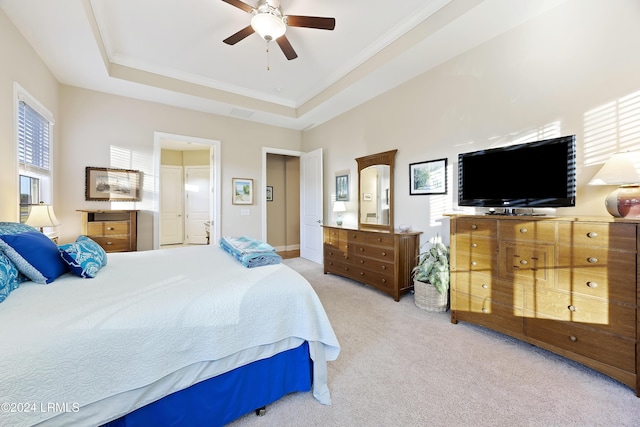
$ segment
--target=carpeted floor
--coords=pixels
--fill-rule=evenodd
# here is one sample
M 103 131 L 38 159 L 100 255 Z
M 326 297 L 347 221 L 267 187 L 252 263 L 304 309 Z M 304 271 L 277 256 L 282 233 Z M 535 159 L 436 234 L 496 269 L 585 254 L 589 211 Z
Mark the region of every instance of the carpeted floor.
M 461 322 L 457 325 L 450 324 L 449 313 L 429 313 L 415 306 L 411 293 L 403 296 L 399 302 L 371 288 L 343 278 L 323 274 L 322 266 L 301 258 L 293 258 L 284 262 L 309 279 L 324 305 L 341 345 L 341 353 L 337 360 L 328 363 L 329 383 L 333 403 L 330 407 L 318 403 L 309 392 L 291 394 L 269 406 L 264 417 L 248 414 L 232 423 L 233 427 L 258 426 L 530 426 L 640 426 L 640 400 L 632 389 L 590 369 L 549 352 L 489 330 Z

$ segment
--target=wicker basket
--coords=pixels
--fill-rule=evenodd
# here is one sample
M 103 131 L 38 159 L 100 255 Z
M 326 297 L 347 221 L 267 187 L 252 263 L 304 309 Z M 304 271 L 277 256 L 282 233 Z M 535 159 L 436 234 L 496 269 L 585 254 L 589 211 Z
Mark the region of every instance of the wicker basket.
M 414 288 L 415 304 L 420 308 L 432 312 L 444 312 L 447 310 L 448 302 L 448 293 L 440 294 L 432 284 L 414 280 Z

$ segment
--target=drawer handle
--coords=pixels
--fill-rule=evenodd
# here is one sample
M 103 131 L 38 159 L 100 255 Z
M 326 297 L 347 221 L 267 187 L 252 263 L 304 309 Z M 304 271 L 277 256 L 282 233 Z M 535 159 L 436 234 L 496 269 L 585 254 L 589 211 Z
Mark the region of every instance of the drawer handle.
M 483 284 L 481 285 L 483 289 L 488 289 L 488 285 L 487 284 Z
M 481 309 L 482 313 L 488 313 L 488 309 L 484 307 Z
M 344 267 L 344 270 L 347 271 L 350 269 L 348 267 Z
M 379 242 L 382 242 L 382 239 L 381 238 L 377 238 L 378 243 Z
M 477 246 L 477 244 L 476 243 L 472 243 L 471 247 L 474 248 L 478 247 Z
M 520 261 L 520 264 L 523 265 L 527 265 L 528 263 L 528 261 L 523 259 L 523 260 Z
M 588 232 L 587 235 L 588 238 L 594 238 L 598 237 L 598 233 L 596 232 Z
M 106 242 L 107 245 L 112 245 L 112 242 L 108 241 L 110 242 Z
M 107 230 L 114 230 L 114 227 L 107 227 Z
M 568 309 L 573 312 L 575 312 L 577 310 L 575 306 L 571 305 L 567 307 L 569 308 Z
M 384 265 L 383 265 L 380 267 L 384 270 L 386 270 L 386 266 Z
M 587 260 L 588 262 L 594 264 L 592 263 L 597 263 L 598 261 L 599 260 L 595 257 L 589 257 Z
M 388 282 L 387 281 L 387 279 L 383 278 L 382 281 L 384 283 Z
M 335 255 L 334 254 L 334 253 L 330 251 L 329 254 L 331 256 Z
M 362 260 L 358 261 L 362 264 L 364 264 L 364 260 Z
M 364 250 L 364 248 L 361 247 L 360 250 L 362 253 Z
M 523 227 L 524 228 L 522 228 L 518 231 L 521 231 L 519 232 L 523 234 L 528 232 L 528 229 Z
M 599 285 L 595 282 L 587 282 L 586 285 L 591 288 L 597 288 L 598 286 Z
M 573 342 L 577 342 L 578 340 L 579 339 L 575 336 L 570 336 L 569 339 Z
M 386 256 L 388 254 L 386 252 L 382 252 L 381 254 L 382 256 Z
M 360 276 L 364 276 L 364 272 L 360 272 Z
M 471 264 L 472 266 L 476 266 L 477 264 L 477 262 L 476 261 L 472 261 Z
M 477 225 L 473 224 L 472 226 L 471 224 L 471 229 L 474 230 L 476 230 L 478 228 Z

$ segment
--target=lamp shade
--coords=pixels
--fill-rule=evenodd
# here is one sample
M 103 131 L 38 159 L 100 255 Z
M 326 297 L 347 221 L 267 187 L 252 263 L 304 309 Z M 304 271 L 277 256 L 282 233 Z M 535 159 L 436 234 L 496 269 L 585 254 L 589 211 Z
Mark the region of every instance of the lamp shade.
M 271 13 L 258 13 L 251 19 L 251 26 L 265 41 L 271 41 L 283 36 L 286 30 L 286 26 L 282 19 Z
M 60 225 L 60 223 L 57 218 L 51 205 L 47 205 L 41 202 L 40 204 L 32 206 L 26 224 L 40 229 L 42 231 L 42 227 L 52 227 Z
M 640 184 L 640 176 L 634 162 L 638 157 L 639 152 L 621 152 L 615 154 L 606 162 L 589 183 L 589 185 L 615 185 Z
M 339 213 L 344 212 L 346 211 L 346 207 L 343 201 L 336 201 L 334 204 L 333 208 L 333 212 L 337 212 Z

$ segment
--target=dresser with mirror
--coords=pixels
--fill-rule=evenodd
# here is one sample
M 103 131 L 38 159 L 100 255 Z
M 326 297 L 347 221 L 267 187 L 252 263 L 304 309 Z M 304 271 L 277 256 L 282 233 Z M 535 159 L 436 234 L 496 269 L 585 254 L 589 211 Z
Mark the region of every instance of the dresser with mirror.
M 398 302 L 401 295 L 413 289 L 411 271 L 416 263 L 419 252 L 419 237 L 421 232 L 413 231 L 401 232 L 394 229 L 393 211 L 394 183 L 394 163 L 397 150 L 393 150 L 357 158 L 358 171 L 358 227 L 324 225 L 324 272 L 339 275 L 373 287 L 391 296 Z

